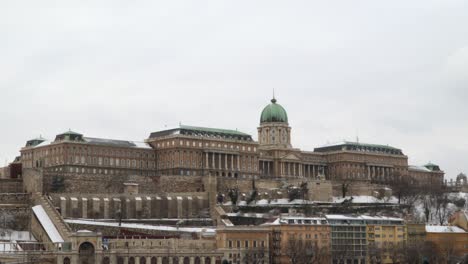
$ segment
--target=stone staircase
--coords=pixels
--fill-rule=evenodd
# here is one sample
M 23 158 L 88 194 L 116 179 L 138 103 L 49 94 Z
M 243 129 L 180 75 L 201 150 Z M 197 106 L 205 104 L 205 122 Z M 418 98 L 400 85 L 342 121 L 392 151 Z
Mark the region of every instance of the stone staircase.
M 64 240 L 65 241 L 69 241 L 72 234 L 72 231 L 68 224 L 66 223 L 60 214 L 55 208 L 51 201 L 45 196 L 40 193 L 35 193 L 33 197 L 34 197 L 34 201 L 36 205 L 42 205 L 45 211 L 48 215 L 51 220 Z

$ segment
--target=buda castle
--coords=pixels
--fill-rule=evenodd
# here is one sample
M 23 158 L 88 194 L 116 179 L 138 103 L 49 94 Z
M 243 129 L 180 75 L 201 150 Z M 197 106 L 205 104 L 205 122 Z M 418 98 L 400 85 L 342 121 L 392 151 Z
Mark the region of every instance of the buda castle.
M 235 130 L 211 128 L 181 125 L 176 128 L 154 132 L 143 142 L 88 137 L 76 132 L 68 131 L 60 134 L 50 141 L 42 137 L 29 140 L 21 150 L 20 162 L 23 169 L 39 168 L 50 173 L 57 173 L 159 176 L 163 175 L 194 176 L 212 176 L 241 179 L 324 179 L 334 181 L 361 181 L 373 183 L 390 183 L 405 176 L 412 184 L 427 185 L 443 185 L 444 172 L 437 165 L 430 163 L 423 166 L 412 166 L 408 164 L 408 158 L 401 149 L 384 145 L 345 141 L 316 148 L 312 151 L 306 151 L 293 147 L 291 143 L 291 128 L 286 110 L 273 98 L 261 113 L 258 129 L 258 141 L 253 140 L 252 135 Z

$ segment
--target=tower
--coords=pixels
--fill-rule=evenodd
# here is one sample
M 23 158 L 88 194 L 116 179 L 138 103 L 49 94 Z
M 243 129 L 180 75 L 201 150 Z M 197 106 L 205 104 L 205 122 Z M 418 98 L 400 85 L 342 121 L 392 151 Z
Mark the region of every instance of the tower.
M 291 141 L 291 128 L 288 123 L 288 118 L 287 113 L 281 105 L 277 103 L 277 100 L 273 97 L 270 104 L 266 105 L 261 114 L 260 121 L 260 125 L 258 128 L 258 140 L 261 147 L 286 148 L 292 148 Z

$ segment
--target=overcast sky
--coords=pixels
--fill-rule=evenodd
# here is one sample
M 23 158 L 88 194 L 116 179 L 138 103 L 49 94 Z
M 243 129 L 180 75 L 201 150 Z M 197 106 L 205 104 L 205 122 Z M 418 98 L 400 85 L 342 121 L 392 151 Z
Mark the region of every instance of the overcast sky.
M 274 87 L 278 101 L 288 112 L 294 146 L 306 150 L 342 139 L 391 145 L 403 149 L 411 164 L 421 165 L 430 161 L 439 164 L 449 179 L 462 171 L 468 172 L 468 2 L 454 0 L 332 1 L 115 1 L 11 1 L 0 1 L 0 164 L 13 159 L 27 140 L 41 135 L 52 140 L 58 133 L 71 129 L 87 136 L 135 140 L 144 140 L 151 132 L 181 124 L 237 129 L 255 135 L 261 111 L 271 98 Z

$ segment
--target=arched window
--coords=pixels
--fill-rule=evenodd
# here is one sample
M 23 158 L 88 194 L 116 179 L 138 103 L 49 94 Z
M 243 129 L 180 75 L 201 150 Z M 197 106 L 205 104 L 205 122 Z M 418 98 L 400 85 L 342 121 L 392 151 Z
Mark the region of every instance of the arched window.
M 195 257 L 194 264 L 201 264 L 201 260 L 200 257 Z
M 63 264 L 70 264 L 70 258 L 69 257 L 65 257 L 63 260 Z
M 122 257 L 118 257 L 117 260 L 117 264 L 124 264 L 124 258 Z
M 211 264 L 211 258 L 209 257 L 205 257 L 205 264 Z
M 183 264 L 190 264 L 190 258 L 189 257 L 185 257 L 183 261 Z
M 169 260 L 168 257 L 163 257 L 162 260 L 162 264 L 169 264 Z
M 146 257 L 140 257 L 140 264 L 146 264 Z
M 135 258 L 134 257 L 130 257 L 128 261 L 128 264 L 135 264 Z

